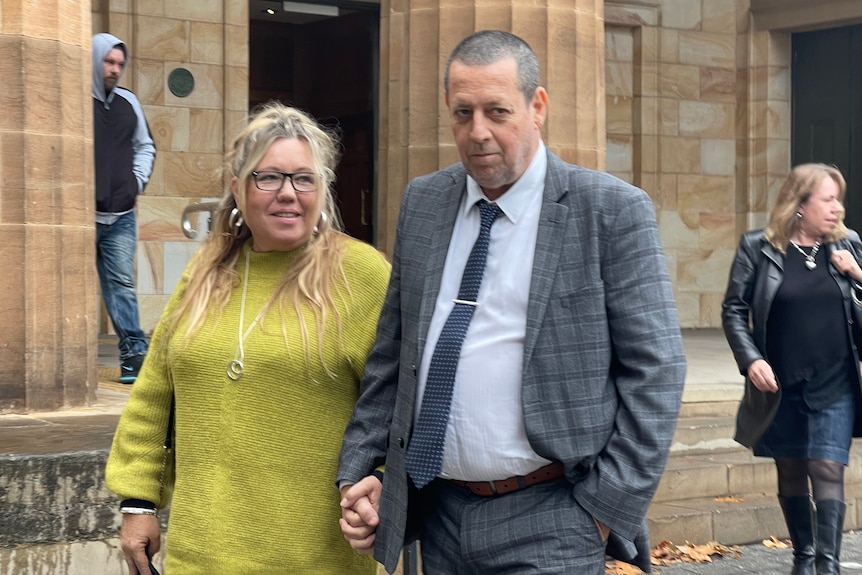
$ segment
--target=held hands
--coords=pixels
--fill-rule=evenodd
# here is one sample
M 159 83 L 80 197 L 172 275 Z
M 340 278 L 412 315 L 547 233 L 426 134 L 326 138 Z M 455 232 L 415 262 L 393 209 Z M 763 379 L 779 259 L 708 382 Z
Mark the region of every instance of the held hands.
M 122 519 L 121 536 L 121 544 L 129 570 L 129 575 L 150 575 L 149 558 L 160 550 L 160 526 L 156 515 L 142 515 L 124 514 Z
M 777 380 L 771 367 L 764 359 L 757 359 L 748 367 L 747 374 L 749 379 L 757 389 L 763 392 L 774 393 L 778 391 Z
M 862 283 L 862 270 L 855 258 L 848 250 L 835 250 L 831 256 L 831 263 L 840 273 L 853 279 L 858 282 Z
M 376 528 L 379 522 L 378 510 L 382 488 L 382 482 L 376 477 L 371 475 L 364 478 L 355 484 L 345 486 L 341 489 L 342 499 L 340 503 L 342 510 L 342 517 L 339 522 L 344 537 L 355 551 L 360 554 L 369 554 L 373 552 Z

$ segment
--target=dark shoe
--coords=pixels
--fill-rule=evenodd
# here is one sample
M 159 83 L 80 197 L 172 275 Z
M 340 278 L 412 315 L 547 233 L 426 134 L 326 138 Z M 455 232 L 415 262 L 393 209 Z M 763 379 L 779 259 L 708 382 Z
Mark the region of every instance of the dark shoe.
M 131 384 L 135 382 L 146 355 L 135 355 L 121 360 L 119 382 L 125 384 Z
M 840 573 L 839 559 L 843 526 L 846 507 L 844 501 L 834 500 L 815 501 L 816 509 L 816 561 L 817 575 L 832 575 Z
M 786 497 L 778 496 L 793 546 L 794 561 L 791 575 L 815 575 L 814 520 L 812 516 L 812 509 L 810 497 L 806 496 Z

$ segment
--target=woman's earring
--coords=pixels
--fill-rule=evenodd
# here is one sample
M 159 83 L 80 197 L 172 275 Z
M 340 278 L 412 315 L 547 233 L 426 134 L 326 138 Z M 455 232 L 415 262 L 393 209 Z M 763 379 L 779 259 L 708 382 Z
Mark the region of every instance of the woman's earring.
M 321 212 L 319 224 L 315 225 L 313 229 L 313 235 L 318 235 L 320 231 L 320 227 L 325 225 L 328 221 L 328 217 L 325 212 Z
M 796 218 L 798 219 L 802 219 L 803 215 L 798 210 L 796 213 Z
M 230 228 L 239 228 L 243 225 L 244 221 L 241 211 L 236 207 L 231 210 L 228 223 Z

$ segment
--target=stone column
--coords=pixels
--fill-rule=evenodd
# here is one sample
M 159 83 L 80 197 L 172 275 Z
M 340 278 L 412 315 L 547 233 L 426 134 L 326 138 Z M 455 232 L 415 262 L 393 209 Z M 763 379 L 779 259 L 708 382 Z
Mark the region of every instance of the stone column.
M 378 194 L 378 245 L 391 254 L 400 201 L 404 187 L 410 178 L 444 167 L 458 160 L 443 99 L 443 78 L 448 54 L 462 38 L 480 29 L 500 29 L 513 32 L 527 41 L 538 55 L 542 70 L 542 82 L 550 96 L 549 118 L 544 131 L 544 142 L 566 161 L 593 168 L 604 169 L 606 152 L 603 0 L 546 0 L 539 4 L 532 0 L 485 0 L 481 2 L 465 2 L 461 0 L 381 0 L 379 177 Z
M 42 0 L 35 9 L 31 0 L 3 0 L 0 11 L 0 235 L 0 412 L 19 412 L 80 405 L 96 398 L 98 345 L 96 328 L 98 287 L 95 269 L 93 184 L 90 30 L 90 3 L 64 0 Z

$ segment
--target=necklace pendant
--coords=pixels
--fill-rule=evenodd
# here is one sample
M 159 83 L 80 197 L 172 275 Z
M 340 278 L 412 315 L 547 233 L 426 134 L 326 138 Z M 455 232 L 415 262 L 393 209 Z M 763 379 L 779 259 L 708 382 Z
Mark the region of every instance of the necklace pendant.
M 805 259 L 804 263 L 807 269 L 810 271 L 814 270 L 817 266 L 815 259 L 821 245 L 819 240 L 815 241 L 810 253 L 806 253 L 799 245 L 792 240 L 788 241 Z
M 242 377 L 244 368 L 242 361 L 234 359 L 230 362 L 227 367 L 226 373 L 229 378 L 234 381 L 238 381 Z

